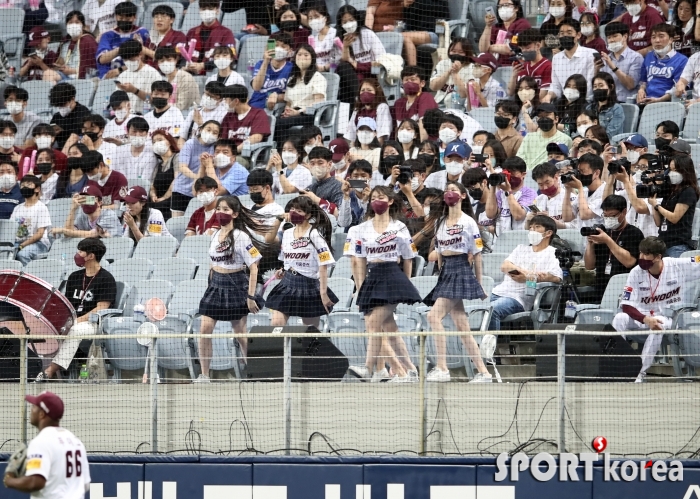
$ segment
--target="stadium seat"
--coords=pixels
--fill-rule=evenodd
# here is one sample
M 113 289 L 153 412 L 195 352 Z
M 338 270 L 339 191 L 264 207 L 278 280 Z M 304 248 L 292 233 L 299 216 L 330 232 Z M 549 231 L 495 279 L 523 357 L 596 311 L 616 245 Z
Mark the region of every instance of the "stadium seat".
M 677 328 L 683 330 L 691 330 L 696 331 L 691 333 L 676 334 L 670 339 L 671 345 L 672 360 L 675 374 L 680 377 L 691 376 L 696 376 L 697 368 L 700 367 L 700 332 L 696 332 L 700 329 L 700 313 L 696 312 L 682 312 L 677 319 Z M 679 356 L 683 356 L 686 372 L 684 372 Z
M 561 293 L 561 286 L 553 283 L 546 282 L 537 284 L 537 289 L 532 310 L 509 315 L 501 320 L 501 326 L 506 324 L 525 323 L 532 323 L 533 329 L 538 330 L 542 324 L 555 322 L 557 318 L 559 304 Z
M 572 251 L 580 251 L 585 248 L 585 238 L 581 234 L 579 229 L 558 229 L 557 234 L 560 238 L 568 242 L 571 247 Z
M 271 326 L 271 312 L 261 311 L 255 314 L 249 313 L 247 317 L 246 327 L 248 332 L 250 332 L 251 328 L 257 326 Z
M 425 264 L 425 260 L 422 256 L 418 255 L 413 259 L 413 275 L 417 277 L 425 275 L 424 274 Z
M 247 24 L 246 15 L 245 9 L 240 9 L 233 12 L 225 13 L 223 14 L 223 18 L 221 24 L 226 27 L 230 29 L 234 34 L 241 33 Z
M 119 382 L 122 378 L 122 370 L 144 370 L 148 353 L 148 347 L 142 345 L 135 339 L 113 339 L 109 338 L 103 341 L 103 356 L 109 363 L 114 373 L 113 380 Z M 118 335 L 133 334 L 137 331 L 140 324 L 131 317 L 106 317 L 102 323 L 103 333 L 107 335 Z
M 48 202 L 47 207 L 48 208 L 52 227 L 63 227 L 68 216 L 72 202 L 72 198 L 61 198 L 57 199 L 54 199 Z
M 23 55 L 25 46 L 25 35 L 21 33 L 16 33 L 10 35 L 6 34 L 0 37 L 0 49 L 4 50 L 9 65 L 13 66 L 16 68 L 21 68 Z M 2 12 L 7 12 L 4 8 Z M 53 113 L 49 110 L 43 110 L 46 111 Z
M 124 316 L 133 316 L 133 307 L 137 304 L 145 304 L 150 298 L 159 298 L 168 306 L 170 300 L 174 292 L 174 286 L 168 281 L 152 279 L 137 282 L 132 286 L 124 306 Z
M 689 107 L 686 116 L 682 134 L 683 139 L 690 142 L 695 142 L 696 144 L 700 144 L 699 138 L 700 128 L 700 104 L 694 104 Z
M 128 180 L 127 178 L 128 186 L 131 188 L 138 186 L 139 186 L 145 189 L 147 193 L 150 191 L 151 183 L 149 179 L 143 178 L 129 178 Z
M 9 259 L 13 257 L 14 253 L 17 230 L 17 222 L 8 219 L 6 220 L 0 220 L 0 255 L 3 255 L 1 259 Z
M 112 238 L 103 238 L 102 240 L 106 247 L 107 251 L 102 260 L 112 262 L 129 258 L 133 250 L 134 242 L 131 238 L 125 237 L 116 237 Z
M 159 5 L 166 5 L 172 8 L 175 13 L 175 19 L 173 25 L 173 30 L 178 30 L 178 27 L 182 24 L 184 13 L 183 4 L 179 2 L 163 1 L 152 1 L 147 3 L 143 15 L 138 21 L 140 26 L 143 26 L 148 28 L 152 28 L 153 22 L 152 17 L 152 13 L 155 7 Z
M 488 131 L 494 134 L 497 128 L 494 121 L 493 117 L 495 113 L 495 109 L 486 107 L 481 107 L 477 108 L 473 108 L 468 114 L 482 125 L 483 129 Z
M 469 33 L 470 22 L 467 18 L 468 12 L 469 0 L 454 0 L 447 3 L 450 13 L 450 19 L 447 20 L 450 33 L 446 38 L 449 40 L 456 37 L 467 37 Z M 430 43 L 421 45 L 417 48 L 422 49 L 434 50 L 437 49 L 437 44 L 432 44 Z
M 236 67 L 238 73 L 242 74 L 248 72 L 247 66 L 249 61 L 253 61 L 256 63 L 261 60 L 267 45 L 268 36 L 257 36 L 255 37 L 249 37 L 241 45 L 239 49 L 238 59 L 238 63 Z
M 102 114 L 109 102 L 109 98 L 112 93 L 117 90 L 116 84 L 114 79 L 101 79 L 98 83 L 93 100 L 91 108 L 92 112 L 98 114 Z
M 345 233 L 340 233 L 334 232 L 331 237 L 331 244 L 333 256 L 336 261 L 340 259 L 343 255 L 344 247 L 346 239 L 347 238 Z
M 419 293 L 422 300 L 430 293 L 437 283 L 438 277 L 436 276 L 418 276 L 410 279 L 412 284 L 415 286 Z M 407 305 L 409 304 L 399 303 L 396 309 L 396 313 L 405 315 L 412 318 L 412 312 L 415 306 L 421 304 Z
M 133 253 L 133 258 L 144 258 L 154 262 L 174 255 L 177 248 L 177 241 L 174 237 L 165 236 L 161 237 L 145 237 L 140 240 L 136 246 Z
M 250 146 L 251 153 L 250 160 L 251 168 L 255 168 L 260 163 L 266 164 L 269 159 L 269 153 L 275 146 L 274 135 L 276 120 L 275 116 L 271 115 L 268 117 L 271 132 L 266 141 L 255 143 Z
M 329 14 L 329 18 L 328 22 L 332 25 L 335 25 L 338 10 L 347 3 L 345 0 L 326 0 L 327 9 Z
M 91 108 L 95 91 L 95 84 L 92 79 L 71 79 L 69 83 L 76 88 L 76 101 L 88 108 Z
M 189 258 L 194 260 L 198 265 L 198 267 L 205 269 L 204 275 L 208 271 L 210 264 L 209 253 L 209 249 L 211 242 L 211 236 L 201 235 L 203 236 L 192 236 L 184 238 L 178 252 L 177 256 L 181 258 Z
M 49 93 L 54 83 L 49 81 L 35 80 L 30 80 L 22 83 L 21 86 L 29 93 L 29 99 L 26 108 L 35 112 L 39 110 L 47 110 L 52 109 L 49 99 Z M 69 198 L 68 201 L 72 201 Z
M 193 197 L 189 202 L 184 215 L 184 218 L 188 221 L 194 212 L 202 206 L 201 202 L 195 197 Z
M 328 142 L 336 138 L 337 134 L 337 125 L 339 110 L 338 91 L 340 78 L 337 74 L 324 72 L 322 74 L 327 81 L 326 100 L 322 102 L 306 108 L 305 114 L 309 115 L 314 114 L 314 126 L 318 126 L 321 131 L 324 142 Z
M 357 312 L 333 312 L 327 316 L 326 328 L 331 334 L 331 341 L 347 358 L 350 365 L 365 365 L 367 342 L 365 337 L 345 337 L 341 335 L 344 333 L 362 333 L 366 331 L 363 314 Z
M 354 283 L 351 279 L 340 277 L 332 277 L 328 279 L 327 286 L 338 298 L 338 303 L 335 305 L 340 309 L 347 309 L 351 302 L 354 291 Z
M 366 11 L 368 4 L 368 0 L 347 0 L 347 5 L 350 5 L 354 7 L 359 11 Z
M 182 313 L 193 317 L 198 311 L 199 304 L 208 286 L 207 281 L 199 280 L 192 280 L 190 281 L 182 281 L 177 285 L 174 293 L 168 307 L 168 314 L 178 316 Z
M 64 266 L 60 260 L 46 259 L 30 261 L 25 268 L 26 272 L 39 278 L 47 282 L 57 289 L 60 287 L 63 280 L 65 271 Z
M 3 39 L 10 36 L 17 35 L 22 35 L 22 31 L 25 15 L 24 9 L 20 8 L 2 8 L 2 16 L 0 16 L 0 31 Z M 19 75 L 19 66 L 16 66 L 18 73 Z
M 154 279 L 161 279 L 169 281 L 176 287 L 184 281 L 191 281 L 196 271 L 197 264 L 193 259 L 180 257 L 172 257 L 155 262 L 155 268 L 152 277 Z
M 178 243 L 181 243 L 185 237 L 186 228 L 189 222 L 189 218 L 183 217 L 173 217 L 166 222 L 166 226 L 171 235 L 177 239 Z
M 237 196 L 241 204 L 245 207 L 249 209 L 253 206 L 253 203 L 251 199 L 249 194 L 244 194 L 246 195 L 241 195 Z
M 54 240 L 47 256 L 50 258 L 61 261 L 73 261 L 73 257 L 77 250 L 77 245 L 83 238 L 67 238 L 61 237 L 61 238 Z
M 492 249 L 496 252 L 509 254 L 520 244 L 528 245 L 528 230 L 514 230 L 512 231 L 508 231 L 501 233 L 495 241 Z
M 288 202 L 295 198 L 299 196 L 299 194 L 297 193 L 289 193 L 287 194 L 278 194 L 275 198 L 275 202 L 284 208 L 285 208 Z
M 155 345 L 155 351 L 157 364 L 160 378 L 164 380 L 165 374 L 164 369 L 177 370 L 187 370 L 192 380 L 195 379 L 194 365 L 194 361 L 191 355 L 190 343 L 188 338 L 157 338 Z M 155 322 L 159 334 L 185 334 L 187 331 L 187 322 L 182 321 L 179 317 L 169 315 L 162 320 Z
M 675 122 L 682 129 L 681 125 L 685 116 L 685 107 L 679 102 L 659 102 L 646 105 L 640 119 L 637 132 L 645 137 L 649 143 L 654 143 L 656 127 L 661 120 L 661 116 L 665 120 L 669 120 Z
M 623 109 L 624 113 L 623 132 L 629 134 L 634 133 L 637 129 L 637 124 L 639 117 L 639 108 L 636 104 L 632 104 L 622 103 L 621 105 Z
M 494 0 L 476 0 L 469 3 L 468 10 L 468 17 L 472 27 L 471 33 L 473 34 L 474 46 L 478 46 L 478 40 L 486 26 L 485 24 L 486 8 L 491 7 L 495 13 L 497 9 L 497 2 Z
M 243 359 L 238 346 L 238 342 L 234 338 L 231 323 L 224 321 L 218 321 L 215 327 L 212 336 L 212 357 L 210 363 L 210 371 L 234 371 L 236 378 L 241 379 L 241 374 L 237 359 Z M 199 332 L 200 324 L 201 319 L 197 318 L 192 325 L 192 332 L 195 333 Z M 192 344 L 195 358 L 199 359 L 199 350 L 198 341 L 194 340 Z
M 11 270 L 20 271 L 24 269 L 22 263 L 17 260 L 2 260 L 0 263 L 0 270 Z
M 150 279 L 153 269 L 153 264 L 151 260 L 140 258 L 125 258 L 127 259 L 117 260 L 112 263 L 109 270 L 116 280 L 126 283 L 133 286 L 136 282 L 144 281 Z
M 613 319 L 619 308 L 619 302 L 626 282 L 629 274 L 625 273 L 612 276 L 609 281 L 602 297 L 600 305 L 590 304 L 580 304 L 576 306 L 577 312 L 575 323 L 580 324 L 611 324 Z
M 513 66 L 502 66 L 497 69 L 493 75 L 493 77 L 496 81 L 500 82 L 502 87 L 504 90 L 508 88 L 508 84 L 512 76 L 513 70 Z
M 342 257 L 337 260 L 331 275 L 332 277 L 345 278 L 352 279 L 351 257 Z
M 378 70 L 377 78 L 385 94 L 386 99 L 389 106 L 393 106 L 396 101 L 401 97 L 401 81 L 391 82 L 387 80 L 387 71 L 382 67 L 373 68 L 373 73 Z M 387 53 L 401 56 L 403 48 L 403 36 L 397 32 L 377 32 L 376 34 L 382 43 Z

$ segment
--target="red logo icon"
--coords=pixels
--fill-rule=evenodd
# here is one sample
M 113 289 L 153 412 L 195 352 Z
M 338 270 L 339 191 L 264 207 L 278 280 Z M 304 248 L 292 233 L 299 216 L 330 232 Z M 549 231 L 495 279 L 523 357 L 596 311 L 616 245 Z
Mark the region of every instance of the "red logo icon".
M 645 464 L 644 468 L 651 468 L 653 464 L 653 463 L 651 460 L 649 461 Z
M 604 451 L 606 449 L 607 445 L 607 440 L 604 436 L 599 436 L 594 438 L 591 445 L 594 450 L 599 453 Z

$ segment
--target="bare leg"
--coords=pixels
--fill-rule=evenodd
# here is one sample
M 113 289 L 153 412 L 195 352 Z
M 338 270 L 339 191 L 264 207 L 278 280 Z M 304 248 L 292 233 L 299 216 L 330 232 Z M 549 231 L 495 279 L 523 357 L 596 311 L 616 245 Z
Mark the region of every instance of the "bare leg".
M 469 356 L 479 373 L 487 373 L 488 371 L 483 361 L 479 347 L 473 335 L 466 335 L 461 337 L 462 342 Z M 463 303 L 460 299 L 457 304 L 452 310 L 450 314 L 459 331 L 470 331 L 470 327 L 467 314 L 464 310 Z
M 383 330 L 384 323 L 390 319 L 393 323 L 393 312 L 396 305 L 386 305 L 388 306 L 376 307 L 365 318 L 366 325 L 368 332 L 379 332 Z M 384 337 L 382 338 L 371 338 L 374 339 L 379 339 L 381 343 L 380 352 L 382 359 L 382 364 L 388 362 L 394 374 L 397 374 L 402 377 L 407 375 L 401 363 L 397 360 L 396 356 L 387 339 Z M 372 360 L 369 356 L 369 348 L 367 362 L 368 368 L 371 364 Z
M 202 374 L 208 377 L 212 354 L 212 345 L 211 338 L 199 338 L 199 354 Z M 200 334 L 211 335 L 215 326 L 217 321 L 209 317 L 203 316 L 202 315 L 201 320 Z
M 47 70 L 43 72 L 42 80 L 46 81 L 50 81 L 54 83 L 61 81 L 61 76 L 54 70 Z
M 399 361 L 406 371 L 416 370 L 415 366 L 412 362 L 404 341 L 400 336 L 393 336 L 388 338 L 388 341 Z M 394 312 L 396 306 L 394 305 L 391 312 L 383 323 L 383 332 L 398 332 L 398 327 L 394 319 L 393 310 Z
M 407 63 L 413 66 L 417 65 L 417 51 L 416 46 L 423 44 L 430 43 L 430 37 L 428 33 L 424 32 L 404 32 L 402 33 L 404 40 L 404 47 Z
M 444 332 L 442 321 L 447 314 L 455 308 L 457 302 L 462 302 L 459 300 L 452 300 L 444 298 L 438 298 L 432 308 L 428 313 L 427 318 L 432 331 L 436 333 Z M 437 368 L 442 371 L 448 371 L 446 360 L 446 345 L 447 341 L 445 336 L 437 334 L 433 336 L 437 352 Z M 454 321 L 454 314 L 452 316 Z M 459 324 L 457 327 L 460 328 Z M 462 308 L 462 313 L 464 313 Z M 468 331 L 468 322 L 467 329 Z
M 273 313 L 271 323 L 272 326 L 279 327 L 286 325 L 287 322 L 289 318 L 290 317 L 278 311 L 273 311 Z
M 239 321 L 230 321 L 233 329 L 235 335 L 244 335 L 247 331 L 247 316 L 243 316 Z M 247 337 L 241 337 L 237 338 L 243 358 L 247 360 Z

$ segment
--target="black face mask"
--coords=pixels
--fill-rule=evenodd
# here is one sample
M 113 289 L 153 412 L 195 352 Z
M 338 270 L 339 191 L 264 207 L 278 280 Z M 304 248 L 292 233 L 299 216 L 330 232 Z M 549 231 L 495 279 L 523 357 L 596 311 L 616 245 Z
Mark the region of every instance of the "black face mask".
M 167 98 L 159 97 L 153 97 L 152 99 L 151 97 L 151 102 L 156 109 L 161 109 L 166 107 L 168 103 L 168 99 Z
M 21 187 L 20 190 L 20 194 L 21 194 L 23 198 L 27 199 L 32 197 L 36 194 L 34 188 L 25 187 Z
M 593 90 L 593 97 L 595 101 L 600 102 L 606 101 L 608 99 L 609 91 L 606 89 L 596 89 L 598 90 Z
M 468 57 L 464 55 L 454 54 L 449 54 L 449 58 L 451 62 L 459 62 L 463 64 L 470 62 Z
M 547 132 L 551 131 L 552 130 L 554 126 L 554 121 L 550 118 L 548 117 L 538 118 L 538 126 L 542 131 Z
M 435 159 L 435 156 L 431 154 L 422 153 L 417 156 L 417 159 L 422 160 L 426 167 L 427 168 L 431 167 L 434 163 Z
M 537 51 L 533 50 L 534 51 L 522 51 L 523 61 L 530 62 L 531 62 L 535 60 L 537 56 Z
M 281 31 L 294 31 L 298 28 L 299 24 L 297 21 L 281 21 L 279 27 Z
M 128 32 L 132 30 L 133 26 L 133 22 L 131 21 L 117 21 L 117 27 L 119 31 L 124 32 Z
M 494 119 L 495 125 L 500 129 L 507 129 L 510 124 L 510 118 L 503 117 L 499 116 L 495 116 Z
M 574 37 L 568 36 L 561 36 L 563 37 L 559 37 L 559 43 L 560 47 L 564 50 L 569 50 L 573 49 L 576 43 L 575 42 Z
M 391 170 L 394 166 L 398 165 L 400 161 L 400 157 L 397 155 L 387 155 L 382 160 L 382 164 L 383 168 L 390 176 Z
M 264 201 L 264 197 L 262 193 L 263 192 L 251 192 L 249 193 L 251 201 L 253 201 L 254 204 L 259 205 L 263 203 Z
M 660 137 L 657 137 L 659 138 L 655 138 L 655 146 L 657 150 L 659 150 L 671 144 L 671 140 Z
M 583 187 L 587 187 L 591 185 L 593 181 L 593 174 L 588 175 L 578 174 L 577 176 L 579 180 L 580 180 Z
M 70 170 L 75 170 L 80 169 L 83 163 L 83 162 L 82 158 L 70 157 L 67 160 L 67 165 Z
M 93 143 L 97 141 L 98 141 L 99 137 L 98 138 L 98 133 L 94 132 L 84 132 L 84 136 L 85 134 Z
M 35 173 L 42 175 L 46 175 L 50 172 L 52 168 L 52 164 L 50 163 L 37 163 L 34 169 Z
M 475 188 L 473 189 L 469 189 L 468 192 L 470 197 L 476 201 L 480 201 L 483 196 L 483 190 L 480 188 Z

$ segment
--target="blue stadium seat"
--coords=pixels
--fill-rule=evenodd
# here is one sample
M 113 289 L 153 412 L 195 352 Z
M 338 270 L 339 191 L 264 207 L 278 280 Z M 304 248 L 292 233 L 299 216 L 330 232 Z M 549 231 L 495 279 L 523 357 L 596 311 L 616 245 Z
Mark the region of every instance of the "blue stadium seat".
M 189 222 L 189 218 L 183 217 L 173 217 L 166 222 L 166 226 L 171 235 L 177 239 L 178 243 L 181 243 L 185 237 L 186 228 Z
M 109 270 L 116 280 L 126 283 L 133 286 L 138 282 L 150 279 L 153 269 L 153 264 L 151 260 L 140 258 L 126 258 L 121 260 L 117 260 L 112 263 Z
M 46 259 L 41 260 L 34 260 L 28 263 L 25 269 L 26 272 L 39 278 L 47 282 L 57 289 L 60 287 L 63 280 L 65 271 L 64 266 L 60 260 Z
M 131 255 L 134 245 L 134 241 L 130 238 L 126 237 L 116 237 L 112 238 L 104 238 L 102 240 L 106 247 L 107 251 L 103 258 L 103 261 L 109 261 L 113 262 L 119 260 L 128 259 Z
M 133 258 L 144 258 L 149 260 L 152 262 L 160 260 L 166 257 L 170 257 L 174 255 L 177 248 L 177 241 L 174 237 L 168 236 L 163 236 L 161 237 L 145 237 L 140 240 L 136 246 L 133 253 Z
M 196 262 L 192 258 L 172 257 L 171 258 L 163 259 L 156 262 L 152 278 L 155 279 L 161 279 L 169 281 L 177 286 L 184 281 L 192 280 L 196 270 L 197 266 Z

